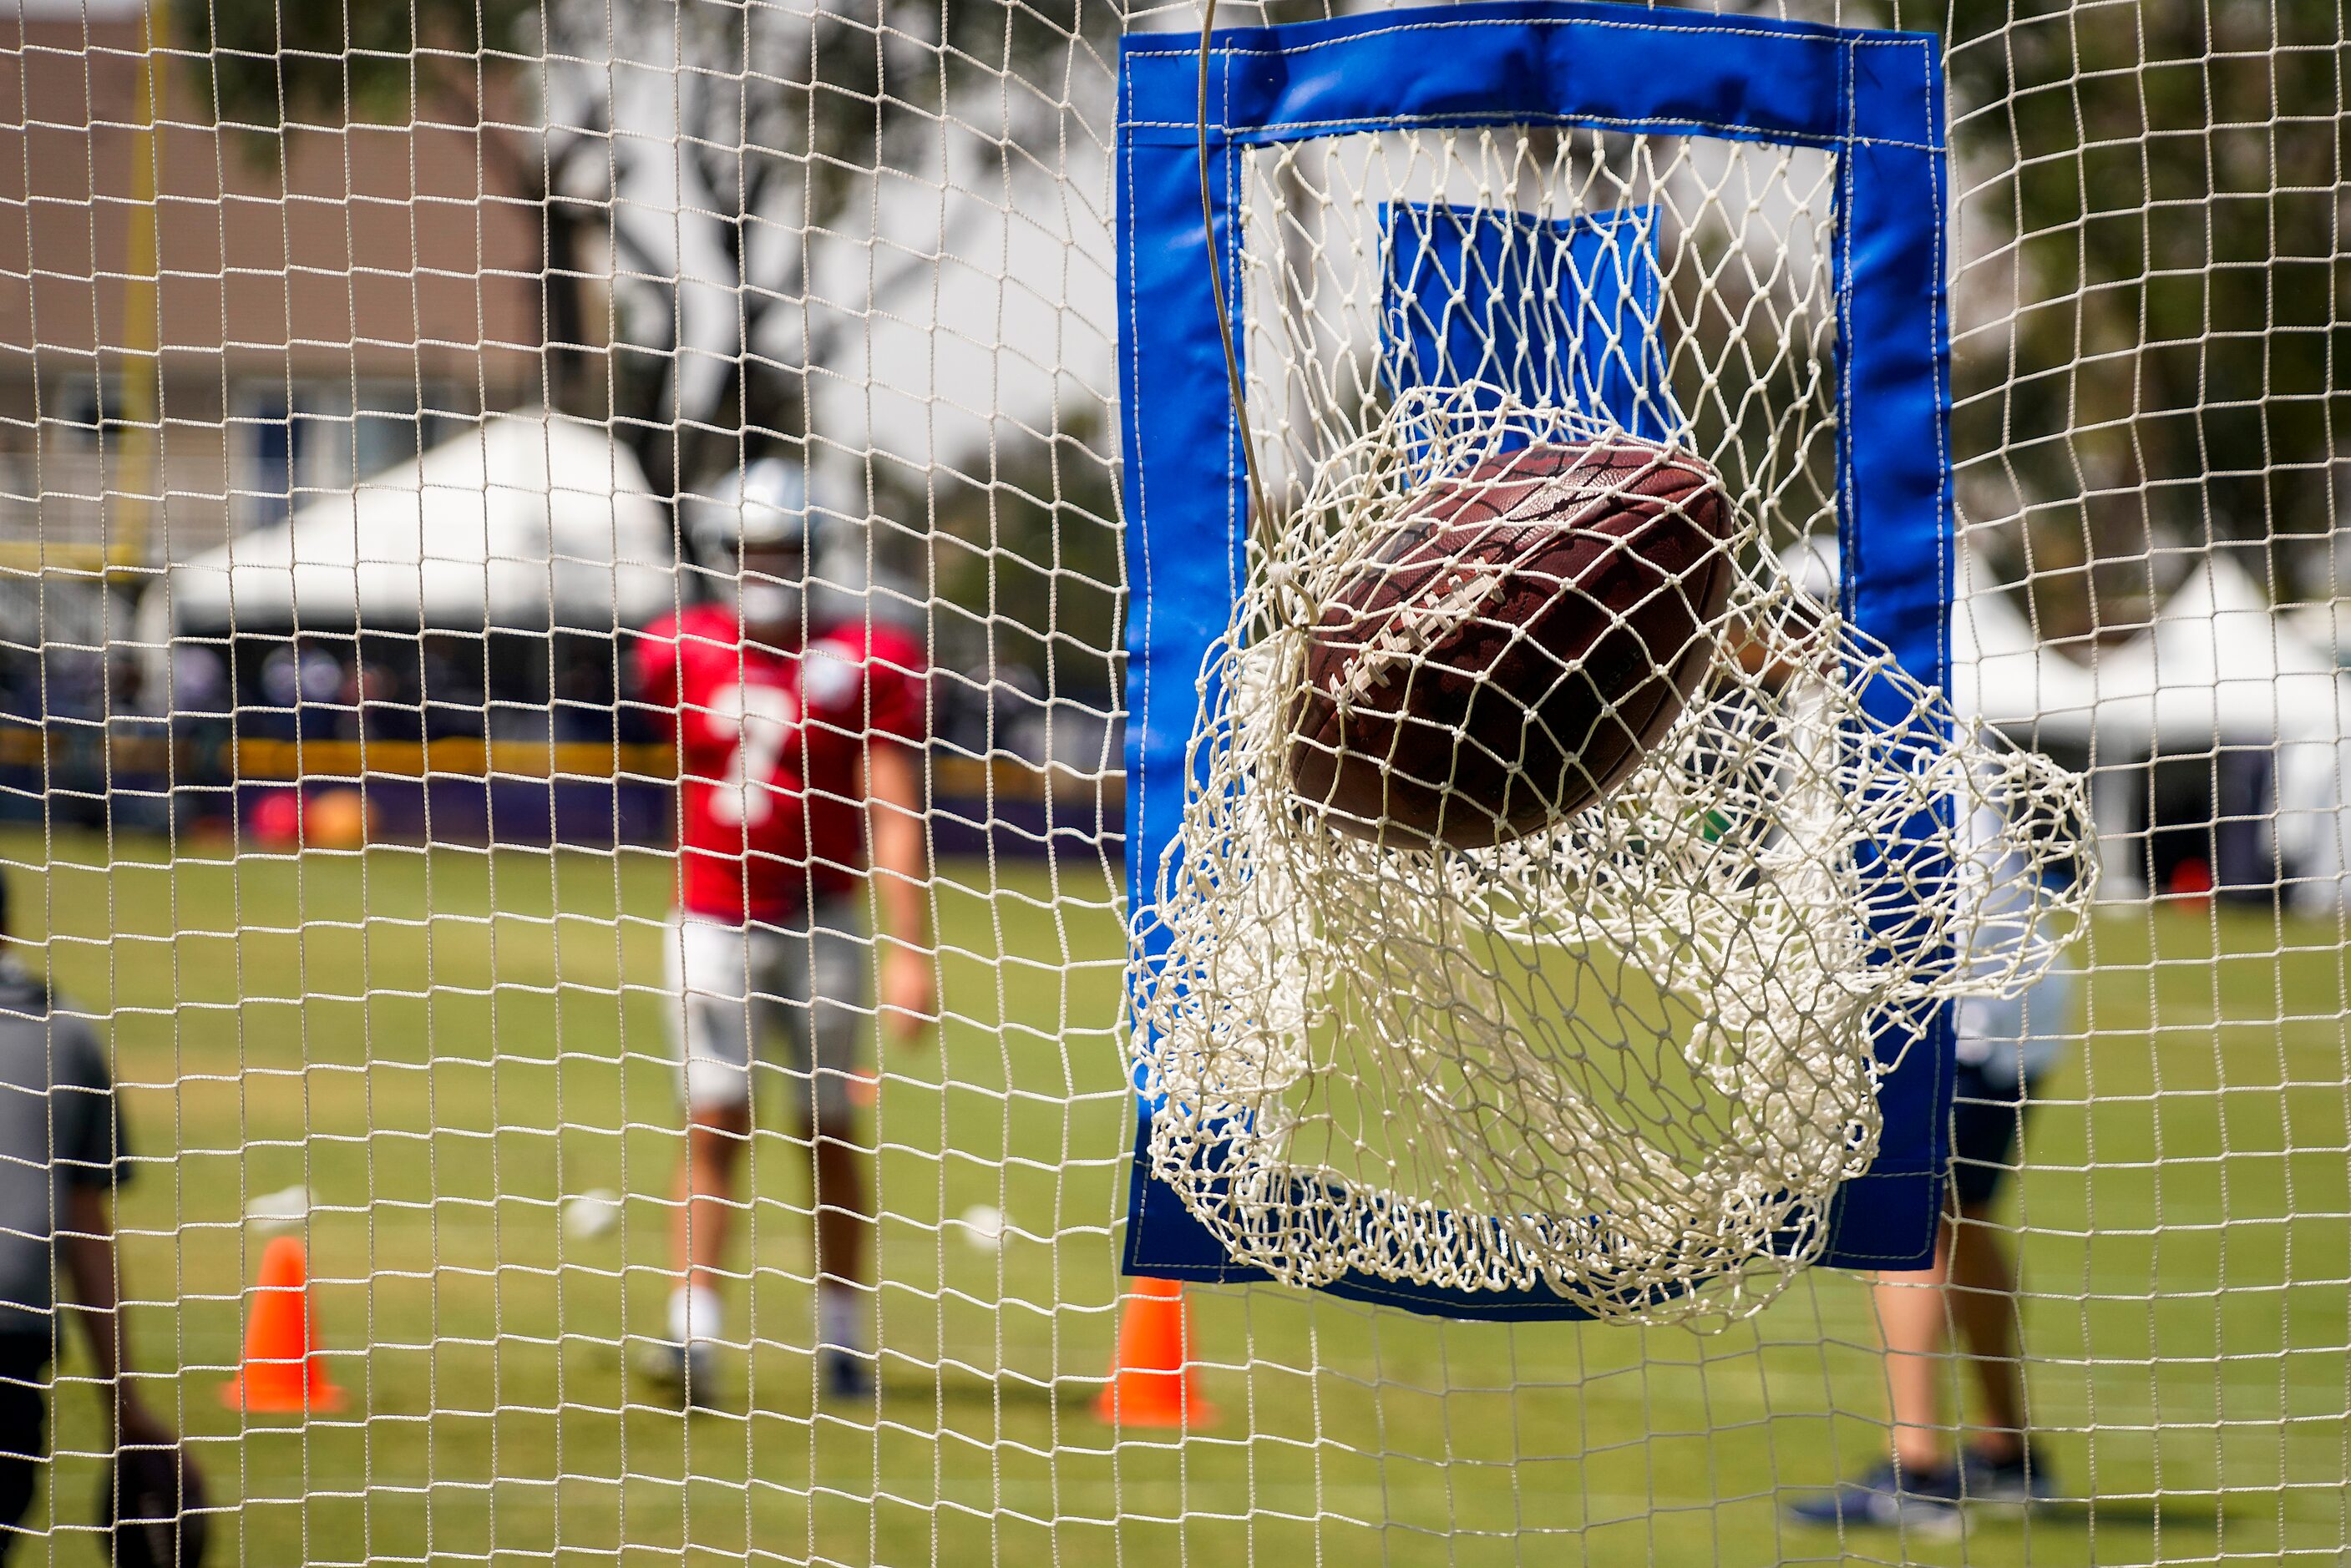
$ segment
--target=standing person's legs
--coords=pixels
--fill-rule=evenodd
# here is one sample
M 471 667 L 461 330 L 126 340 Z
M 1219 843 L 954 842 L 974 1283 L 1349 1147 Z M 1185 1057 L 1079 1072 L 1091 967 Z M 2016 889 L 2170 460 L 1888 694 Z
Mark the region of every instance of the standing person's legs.
M 735 1172 L 751 1129 L 751 1108 L 747 1101 L 688 1108 L 685 1147 L 676 1179 L 672 1223 L 673 1264 L 683 1305 L 674 1303 L 672 1335 L 682 1342 L 716 1338 L 719 1327 L 716 1298 L 734 1210 L 738 1207 L 735 1193 Z M 680 1311 L 692 1322 L 678 1322 Z
M 1989 1216 L 2014 1168 L 2031 1098 L 2031 1083 L 1997 1081 L 1983 1068 L 1962 1063 L 1959 1073 L 1953 1116 L 1950 1204 L 1956 1217 L 1946 1217 L 1943 1238 L 1949 1321 L 1983 1396 L 1983 1407 L 1962 1452 L 1962 1463 L 2011 1465 L 2022 1452 L 2024 1440 L 2024 1397 L 2019 1350 L 2018 1277 L 2013 1259 Z
M 21 1521 L 28 1511 L 46 1457 L 46 1371 L 52 1349 L 47 1335 L 26 1334 L 0 1334 L 0 1563 L 5 1563 L 18 1537 Z
M 1895 1452 L 1906 1472 L 1940 1475 L 1954 1460 L 1952 1438 L 1963 1426 L 1969 1435 L 1957 1458 L 1970 1475 L 1970 1494 L 1979 1473 L 1998 1476 L 2000 1490 L 2010 1491 L 2029 1450 L 2020 1344 L 2019 1279 L 2012 1254 L 1990 1218 L 2001 1189 L 2011 1172 L 2030 1099 L 2030 1086 L 1993 1083 L 1979 1067 L 1961 1064 L 1953 1113 L 1949 1210 L 1938 1233 L 1935 1263 L 1928 1270 L 1882 1275 L 1874 1292 L 1888 1356 L 1887 1371 Z M 1961 1392 L 1949 1367 L 1954 1341 L 1970 1364 L 1982 1400 L 1978 1420 L 1962 1422 L 1956 1405 Z
M 2021 1347 L 2020 1280 L 2014 1251 L 1990 1217 L 1999 1192 L 2011 1171 L 2032 1101 L 2033 1083 L 1985 1084 L 1974 1074 L 1981 1099 L 1972 1107 L 1963 1101 L 1959 1111 L 1977 1117 L 1974 1127 L 1955 1126 L 1952 1188 L 1959 1219 L 1948 1222 L 1949 1314 L 1958 1341 L 1970 1365 L 1980 1397 L 1980 1409 L 1958 1458 L 1970 1501 L 2027 1502 L 2057 1496 L 2054 1478 L 2031 1439 Z M 1962 1091 L 1971 1075 L 1962 1068 Z
M 871 946 L 862 932 L 855 897 L 835 896 L 817 901 L 805 941 L 788 943 L 797 984 L 782 1021 L 793 1048 L 793 1134 L 810 1148 L 818 1298 L 818 1340 L 828 1392 L 848 1396 L 866 1393 L 872 1217 L 867 1151 L 857 1102 L 859 1089 L 869 1082 L 862 1059 Z
M 1954 1237 L 1953 1227 L 1948 1214 L 1938 1231 L 1934 1262 L 1923 1270 L 1881 1272 L 1871 1287 L 1885 1352 L 1893 1451 L 1906 1479 L 1938 1477 L 1950 1468 L 1949 1428 L 1941 1416 L 1949 1376 L 1946 1349 L 1949 1337 L 1951 1306 L 1946 1288 Z
M 753 1126 L 750 1065 L 753 1051 L 754 935 L 741 927 L 685 918 L 674 923 L 669 946 L 668 980 L 678 999 L 671 1015 L 685 1127 L 685 1147 L 674 1184 L 671 1244 L 674 1284 L 668 1308 L 668 1344 L 655 1370 L 666 1377 L 673 1373 L 693 1403 L 710 1403 L 707 1345 L 724 1333 L 718 1284 L 737 1202 L 736 1173 Z
M 1878 1273 L 1872 1291 L 1884 1347 L 1893 1457 L 1865 1476 L 1790 1504 L 1790 1515 L 1804 1522 L 1957 1529 L 1959 1501 L 2018 1500 L 2050 1495 L 2042 1466 L 2029 1463 L 2023 1431 L 2023 1393 L 2017 1348 L 2015 1270 L 1987 1217 L 2012 1165 L 2027 1097 L 2023 1088 L 1990 1083 L 1980 1067 L 1962 1062 L 1955 1086 L 1948 1204 L 1928 1268 Z M 1962 1426 L 1951 1349 L 1955 1337 L 1965 1345 L 1985 1395 L 1984 1435 L 1962 1447 L 1953 1441 Z
M 2011 1254 L 1988 1220 L 1988 1205 L 1963 1207 L 1957 1223 L 1948 1225 L 1950 1314 L 1973 1367 L 1983 1402 L 1980 1420 L 1972 1425 L 1970 1449 L 1974 1456 L 1995 1464 L 2014 1463 L 2024 1452 L 2026 1423 L 2020 1343 L 2019 1275 Z

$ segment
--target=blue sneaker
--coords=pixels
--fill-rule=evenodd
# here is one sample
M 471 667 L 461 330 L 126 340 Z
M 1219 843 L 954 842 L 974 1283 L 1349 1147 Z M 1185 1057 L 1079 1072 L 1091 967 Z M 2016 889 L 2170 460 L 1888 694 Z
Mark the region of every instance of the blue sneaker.
M 2056 1501 L 2060 1496 L 2053 1474 L 2042 1453 L 2029 1441 L 2017 1454 L 2004 1460 L 1990 1460 L 1972 1449 L 1961 1452 L 1959 1466 L 1961 1496 L 1966 1502 L 2028 1506 Z
M 1925 1534 L 1956 1534 L 1961 1528 L 1959 1471 L 1952 1466 L 1930 1471 L 1905 1470 L 1890 1459 L 1858 1480 L 1842 1482 L 1831 1490 L 1802 1495 L 1784 1505 L 1784 1513 L 1792 1522 L 1818 1527 L 1858 1527 L 1896 1529 Z
M 818 1357 L 820 1398 L 828 1402 L 872 1404 L 876 1396 L 876 1386 L 871 1367 L 872 1356 L 833 1346 L 820 1347 Z

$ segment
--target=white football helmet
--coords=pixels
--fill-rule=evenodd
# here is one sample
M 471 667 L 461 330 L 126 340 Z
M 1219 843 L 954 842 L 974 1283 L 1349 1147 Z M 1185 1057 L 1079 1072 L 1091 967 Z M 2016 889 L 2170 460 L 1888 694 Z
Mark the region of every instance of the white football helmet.
M 798 542 L 812 555 L 816 545 L 803 464 L 797 461 L 773 455 L 757 460 L 717 481 L 705 492 L 680 497 L 681 521 L 698 556 L 714 567 L 732 561 L 745 545 L 789 545 Z
M 680 498 L 680 519 L 698 560 L 706 570 L 737 577 L 732 596 L 744 625 L 775 631 L 801 623 L 805 607 L 809 563 L 818 545 L 802 464 L 779 456 L 758 460 L 720 480 L 708 493 Z M 744 555 L 753 549 L 789 548 L 798 545 L 802 552 L 799 567 L 778 577 L 772 560 L 757 571 L 745 570 Z

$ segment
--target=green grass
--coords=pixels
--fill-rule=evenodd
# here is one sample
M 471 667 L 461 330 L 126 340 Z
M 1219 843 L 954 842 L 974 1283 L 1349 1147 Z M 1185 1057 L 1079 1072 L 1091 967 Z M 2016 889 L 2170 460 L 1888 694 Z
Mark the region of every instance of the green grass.
M 1728 1333 L 1447 1324 L 1266 1289 L 1194 1292 L 1217 1428 L 1186 1439 L 1110 1432 L 1091 1411 L 1114 1333 L 1114 1241 L 1129 1115 L 1113 1033 L 1121 940 L 1100 874 L 959 863 L 942 868 L 947 1027 L 931 1049 L 890 1056 L 879 1119 L 885 1407 L 880 1426 L 819 1411 L 810 1383 L 806 1199 L 793 1148 L 772 1136 L 758 1150 L 756 1217 L 730 1320 L 758 1337 L 745 1415 L 689 1420 L 658 1407 L 628 1366 L 637 1338 L 662 1327 L 664 1194 L 677 1143 L 656 985 L 668 867 L 661 856 L 402 851 L 168 861 L 144 842 L 5 837 L 21 928 L 74 1002 L 105 1017 L 142 1158 L 120 1214 L 149 1392 L 196 1439 L 220 1514 L 214 1563 L 809 1561 L 850 1563 L 1518 1564 L 1823 1561 L 2130 1563 L 2343 1552 L 2351 1109 L 2346 1106 L 2346 964 L 2335 928 L 2129 909 L 2098 922 L 2090 1045 L 2052 1088 L 2022 1183 L 2033 1400 L 2064 1480 L 2100 1501 L 1938 1544 L 1790 1532 L 1776 1523 L 1775 1490 L 1825 1482 L 1881 1448 L 1882 1377 L 1859 1282 L 1818 1271 L 1761 1319 Z M 232 1414 L 220 1403 L 260 1244 L 240 1220 L 248 1199 L 303 1181 L 322 1204 L 307 1229 L 323 1327 L 350 1407 L 308 1422 Z M 60 1527 L 86 1521 L 98 1428 L 86 1390 L 60 1388 Z M 598 1186 L 632 1194 L 622 1233 L 581 1243 L 561 1235 L 560 1198 Z M 973 1203 L 1001 1206 L 1019 1233 L 990 1252 L 953 1222 Z M 91 1543 L 59 1536 L 56 1562 L 96 1562 Z

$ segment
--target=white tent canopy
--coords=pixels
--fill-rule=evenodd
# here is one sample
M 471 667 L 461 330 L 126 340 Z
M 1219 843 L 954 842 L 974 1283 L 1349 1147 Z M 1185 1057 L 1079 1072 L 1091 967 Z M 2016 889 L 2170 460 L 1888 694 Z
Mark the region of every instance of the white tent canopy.
M 2351 687 L 2330 648 L 2307 633 L 2305 620 L 2280 615 L 2254 579 L 2223 552 L 2203 558 L 2161 605 L 2149 627 L 2127 643 L 2104 648 L 2088 668 L 2041 645 L 2024 614 L 1974 551 L 1962 551 L 1955 574 L 1950 688 L 1955 711 L 2043 742 L 2080 746 L 2094 763 L 2094 808 L 2110 895 L 2135 892 L 2134 802 L 2146 793 L 2137 766 L 2157 758 L 2209 755 L 2218 748 L 2271 748 L 2275 757 L 2274 848 L 2294 878 L 2293 897 L 2303 907 L 2330 909 L 2351 900 Z M 1819 537 L 1782 554 L 1782 566 L 1816 595 L 1832 590 L 1834 544 Z
M 632 455 L 601 426 L 543 410 L 496 414 L 416 459 L 362 480 L 350 493 L 310 501 L 285 523 L 248 532 L 173 567 L 141 606 L 143 638 L 354 626 L 605 629 L 649 620 L 674 602 L 674 547 L 666 514 Z
M 2129 800 L 2145 788 L 2126 769 L 2143 759 L 2207 755 L 2220 747 L 2273 750 L 2276 789 L 2269 841 L 2293 878 L 2293 899 L 2304 907 L 2330 908 L 2344 900 L 2351 837 L 2345 762 L 2351 762 L 2351 684 L 2343 680 L 2333 656 L 2275 609 L 2258 583 L 2226 553 L 2203 557 L 2159 607 L 2149 628 L 2127 643 L 2102 650 L 2095 666 L 2089 728 L 2096 742 L 2095 806 L 2114 893 L 2130 893 L 2135 854 L 2117 853 L 2131 830 Z
M 2334 658 L 2275 610 L 2260 587 L 2234 560 L 2217 555 L 2201 560 L 2160 607 L 2149 629 L 2130 642 L 2100 654 L 2095 679 L 2096 726 L 2101 746 L 2145 754 L 2339 737 L 2351 706 Z
M 2160 607 L 2151 627 L 2126 644 L 2103 649 L 2090 668 L 2041 644 L 2025 616 L 1977 552 L 1963 549 L 1955 572 L 1950 651 L 1952 704 L 1956 711 L 2006 728 L 2032 727 L 2043 739 L 2097 744 L 2113 760 L 2210 751 L 2212 747 L 2333 740 L 2351 733 L 2351 693 L 2331 652 L 2272 607 L 2262 589 L 2236 562 L 2221 555 L 2201 560 Z M 1817 595 L 1834 591 L 1826 539 L 1807 539 L 1782 555 L 1782 566 Z
M 2126 848 L 2132 797 L 2145 789 L 2128 770 L 2143 759 L 2208 755 L 2220 748 L 2270 749 L 2274 756 L 2275 793 L 2269 840 L 2291 876 L 2293 901 L 2305 908 L 2330 909 L 2346 901 L 2351 853 L 2351 691 L 2332 653 L 2272 605 L 2261 587 L 2232 557 L 2218 552 L 2200 560 L 2159 607 L 2149 628 L 2127 643 L 2102 650 L 2093 670 L 2082 671 L 2089 689 L 2077 730 L 2081 739 L 2095 739 L 2095 805 L 2113 894 L 2128 894 L 2137 857 Z M 2054 713 L 2043 717 L 2042 734 L 2063 734 L 2069 727 Z
M 2095 687 L 2090 672 L 2041 644 L 2026 617 L 1978 552 L 1963 548 L 1955 565 L 1949 649 L 1949 692 L 1954 711 L 2000 726 L 2039 726 L 2042 732 L 2066 740 L 2087 734 Z M 1780 552 L 1780 569 L 1813 597 L 1833 603 L 1837 597 L 1837 556 L 1834 537 L 1822 533 L 1802 539 Z
M 2048 738 L 2074 739 L 2086 732 L 2095 701 L 2095 682 L 2090 672 L 2060 652 L 2041 644 L 2028 618 L 1976 550 L 1961 550 L 1954 575 L 1950 638 L 1950 695 L 1955 711 L 2001 727 L 2032 727 Z

